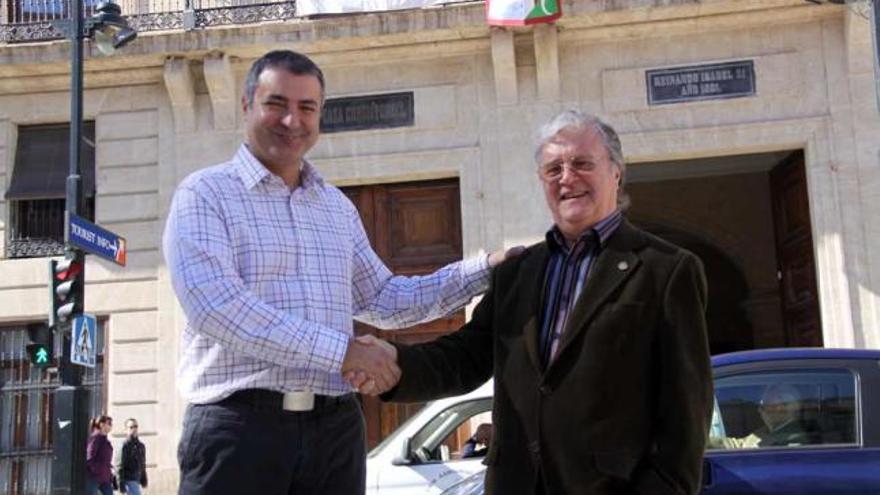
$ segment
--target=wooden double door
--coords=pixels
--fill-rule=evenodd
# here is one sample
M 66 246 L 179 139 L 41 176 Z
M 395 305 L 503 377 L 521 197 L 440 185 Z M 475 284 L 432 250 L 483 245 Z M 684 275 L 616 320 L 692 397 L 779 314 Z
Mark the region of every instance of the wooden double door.
M 401 275 L 415 275 L 429 273 L 449 263 L 462 259 L 461 221 L 459 185 L 457 179 L 439 180 L 349 187 L 341 188 L 357 207 L 373 248 L 393 273 Z M 371 449 L 420 408 L 422 404 L 385 404 L 373 397 L 361 397 L 366 419 L 368 444 Z M 371 334 L 394 342 L 407 343 L 424 342 L 459 328 L 465 321 L 464 312 L 460 311 L 453 316 L 402 330 L 382 331 L 355 321 L 356 335 Z
M 778 270 L 786 346 L 792 347 L 823 346 L 823 341 L 814 252 L 805 164 L 803 151 L 796 151 L 774 168 L 770 173 Z

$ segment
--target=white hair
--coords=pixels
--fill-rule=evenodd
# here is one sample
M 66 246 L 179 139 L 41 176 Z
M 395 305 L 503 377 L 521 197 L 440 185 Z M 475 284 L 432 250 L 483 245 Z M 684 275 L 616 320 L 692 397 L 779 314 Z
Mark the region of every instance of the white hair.
M 540 128 L 538 134 L 534 157 L 536 163 L 540 165 L 543 148 L 556 134 L 567 128 L 592 129 L 600 136 L 608 154 L 610 162 L 620 170 L 620 177 L 618 186 L 617 207 L 624 211 L 630 204 L 630 199 L 624 190 L 626 179 L 626 166 L 623 156 L 621 143 L 617 132 L 609 125 L 596 116 L 573 109 L 568 109 L 558 114 Z

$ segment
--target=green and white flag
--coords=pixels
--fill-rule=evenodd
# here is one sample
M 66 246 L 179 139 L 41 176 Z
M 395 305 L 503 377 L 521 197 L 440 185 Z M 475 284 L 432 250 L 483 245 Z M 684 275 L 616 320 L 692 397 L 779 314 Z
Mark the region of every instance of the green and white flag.
M 504 26 L 517 25 L 525 25 L 552 22 L 562 16 L 560 0 L 487 0 L 487 21 L 489 25 L 500 25 Z

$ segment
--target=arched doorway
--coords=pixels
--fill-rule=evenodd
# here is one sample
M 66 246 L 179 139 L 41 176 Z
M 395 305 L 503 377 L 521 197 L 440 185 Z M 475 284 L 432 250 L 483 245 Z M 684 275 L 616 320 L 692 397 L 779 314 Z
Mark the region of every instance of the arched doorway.
M 822 346 L 822 337 L 812 240 L 808 191 L 806 186 L 804 156 L 801 150 L 632 164 L 627 171 L 627 189 L 633 200 L 627 214 L 632 222 L 696 253 L 705 264 L 710 290 L 709 313 L 712 351 L 716 353 L 744 349 L 795 346 Z
M 639 227 L 692 252 L 700 258 L 703 263 L 708 283 L 709 292 L 707 314 L 710 350 L 713 355 L 717 354 L 755 348 L 754 329 L 746 307 L 749 296 L 749 285 L 742 271 L 731 258 L 720 249 L 692 234 L 666 226 L 655 224 L 644 224 Z

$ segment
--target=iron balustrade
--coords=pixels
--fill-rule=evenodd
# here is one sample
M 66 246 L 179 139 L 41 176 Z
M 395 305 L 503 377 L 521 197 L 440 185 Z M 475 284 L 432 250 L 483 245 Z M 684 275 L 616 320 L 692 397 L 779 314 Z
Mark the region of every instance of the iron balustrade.
M 65 199 L 42 199 L 10 201 L 10 231 L 7 241 L 6 258 L 22 258 L 56 256 L 62 254 L 64 250 L 64 217 Z M 94 218 L 94 197 L 89 197 L 86 202 L 85 218 Z
M 7 258 L 17 258 L 53 256 L 63 253 L 64 229 L 64 199 L 41 199 L 37 200 L 10 201 L 10 233 L 7 243 Z
M 232 25 L 292 19 L 296 16 L 296 1 L 238 0 L 118 0 L 119 4 L 131 27 L 140 32 L 170 30 L 190 30 L 219 25 Z M 46 41 L 65 38 L 63 31 L 52 22 L 69 19 L 71 0 L 0 0 L 0 43 Z M 93 15 L 100 0 L 82 0 L 86 18 Z

